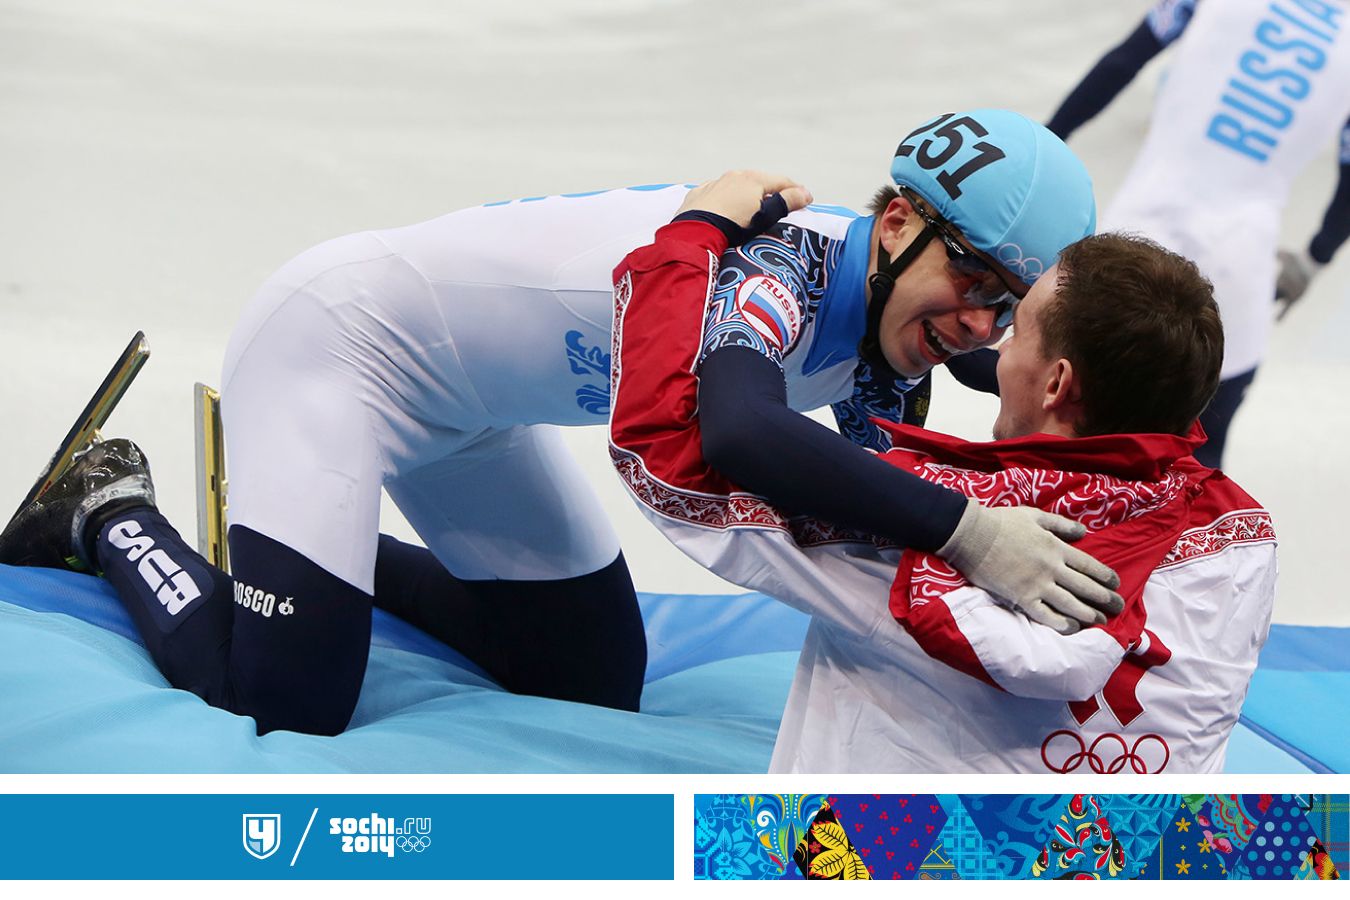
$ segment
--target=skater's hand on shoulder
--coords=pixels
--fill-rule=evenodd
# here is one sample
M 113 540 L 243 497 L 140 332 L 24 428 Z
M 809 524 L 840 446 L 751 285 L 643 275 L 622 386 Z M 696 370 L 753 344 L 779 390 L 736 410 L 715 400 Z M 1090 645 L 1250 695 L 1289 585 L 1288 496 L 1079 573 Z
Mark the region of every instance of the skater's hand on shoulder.
M 975 585 L 988 591 L 997 602 L 1017 610 L 1031 620 L 1068 635 L 1085 627 L 1105 623 L 1108 615 L 1115 615 L 1124 608 L 1123 598 L 1116 592 L 1120 580 L 1113 570 L 1068 543 L 1082 538 L 1086 531 L 1080 523 L 1031 507 L 984 507 L 972 498 L 954 534 L 937 553 Z
M 721 228 L 732 243 L 740 243 L 760 233 L 789 213 L 803 208 L 813 201 L 808 189 L 787 177 L 749 170 L 730 171 L 692 190 L 686 197 L 676 215 L 676 219 L 692 218 L 710 222 Z

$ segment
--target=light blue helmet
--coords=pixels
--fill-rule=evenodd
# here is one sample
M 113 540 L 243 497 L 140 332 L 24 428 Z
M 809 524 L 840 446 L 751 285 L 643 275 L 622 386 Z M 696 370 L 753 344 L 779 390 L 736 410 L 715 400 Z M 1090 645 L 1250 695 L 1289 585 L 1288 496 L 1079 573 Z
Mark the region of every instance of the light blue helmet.
M 1095 232 L 1096 216 L 1092 182 L 1083 164 L 1064 142 L 1043 126 L 1018 113 L 997 108 L 945 114 L 915 130 L 902 141 L 890 168 L 896 185 L 911 188 L 966 237 L 972 246 L 996 260 L 1028 286 L 1055 263 L 1064 247 Z

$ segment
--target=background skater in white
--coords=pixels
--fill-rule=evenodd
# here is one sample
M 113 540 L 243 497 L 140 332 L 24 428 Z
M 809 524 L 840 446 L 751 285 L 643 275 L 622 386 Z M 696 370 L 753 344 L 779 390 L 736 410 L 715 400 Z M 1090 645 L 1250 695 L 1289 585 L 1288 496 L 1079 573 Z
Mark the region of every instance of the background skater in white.
M 1129 38 L 1108 52 L 1070 93 L 1047 125 L 1064 139 L 1104 108 L 1150 58 L 1175 41 L 1167 72 L 1159 86 L 1149 133 L 1126 180 L 1102 217 L 1102 228 L 1138 231 L 1194 260 L 1213 282 L 1225 325 L 1226 349 L 1221 388 L 1201 420 L 1210 440 L 1196 455 L 1208 465 L 1219 466 L 1230 423 L 1267 349 L 1276 295 L 1287 305 L 1300 297 L 1312 278 L 1350 234 L 1350 4 L 1337 0 L 1160 0 Z M 1294 176 L 1340 132 L 1340 181 L 1318 231 L 1303 251 L 1276 253 L 1280 222 Z
M 345 728 L 358 697 L 367 653 L 372 602 L 444 638 L 512 690 L 636 709 L 646 650 L 634 592 L 615 536 L 551 426 L 602 422 L 608 411 L 609 268 L 675 212 L 687 189 L 660 186 L 489 204 L 411 227 L 361 233 L 322 244 L 288 263 L 265 284 L 230 339 L 222 387 L 231 483 L 231 578 L 204 565 L 153 506 L 143 461 L 133 446 L 107 446 L 65 484 L 69 508 L 33 510 L 28 538 L 0 552 L 7 561 L 54 562 L 77 556 L 114 582 L 169 682 L 258 721 L 259 728 L 334 733 Z M 810 209 L 779 225 L 774 249 L 738 264 L 755 286 L 734 308 L 783 313 L 792 333 L 780 345 L 794 409 L 838 402 L 849 422 L 881 409 L 918 424 L 925 406 L 907 401 L 936 361 L 997 339 L 1002 318 L 1060 248 L 1092 228 L 1091 186 L 1076 159 L 1046 130 L 1011 112 L 977 111 L 940 117 L 912 132 L 916 171 L 949 184 L 967 210 L 1014 207 L 1013 227 L 988 219 L 991 236 L 1018 242 L 1015 274 L 991 259 L 1004 243 L 961 245 L 955 232 L 911 228 L 923 241 L 886 238 L 888 279 L 879 289 L 881 362 L 860 363 L 877 220 Z M 1121 602 L 1104 586 L 1114 576 L 1037 523 L 986 510 L 953 492 L 888 468 L 852 494 L 819 488 L 831 504 L 820 512 L 960 558 L 969 576 L 1062 624 L 1097 621 Z M 131 533 L 167 552 L 192 586 L 168 604 L 117 542 Z M 425 541 L 427 550 L 379 536 L 377 502 L 384 486 Z M 788 486 L 826 479 L 813 459 L 777 473 Z M 782 462 L 772 441 L 736 457 L 744 465 Z M 826 454 L 860 454 L 864 465 L 881 465 L 837 434 Z M 877 503 L 887 488 L 912 502 Z M 739 351 L 733 334 L 721 356 Z

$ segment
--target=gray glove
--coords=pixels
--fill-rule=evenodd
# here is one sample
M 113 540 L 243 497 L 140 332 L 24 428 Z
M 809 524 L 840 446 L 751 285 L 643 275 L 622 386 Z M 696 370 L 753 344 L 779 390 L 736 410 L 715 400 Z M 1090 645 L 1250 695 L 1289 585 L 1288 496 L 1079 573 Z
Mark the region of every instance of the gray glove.
M 1076 633 L 1084 625 L 1105 623 L 1105 613 L 1115 614 L 1123 610 L 1124 600 L 1114 590 L 1120 583 L 1115 572 L 1087 554 L 1064 542 L 1080 539 L 1087 530 L 1077 522 L 1031 507 L 985 507 L 971 499 L 953 535 L 937 554 L 1004 605 L 1022 612 L 1027 618 L 1064 634 Z
M 1282 249 L 1277 252 L 1279 267 L 1276 283 L 1275 300 L 1278 305 L 1277 320 L 1282 320 L 1293 304 L 1303 296 L 1313 278 L 1324 265 L 1311 258 L 1307 251 L 1297 252 Z

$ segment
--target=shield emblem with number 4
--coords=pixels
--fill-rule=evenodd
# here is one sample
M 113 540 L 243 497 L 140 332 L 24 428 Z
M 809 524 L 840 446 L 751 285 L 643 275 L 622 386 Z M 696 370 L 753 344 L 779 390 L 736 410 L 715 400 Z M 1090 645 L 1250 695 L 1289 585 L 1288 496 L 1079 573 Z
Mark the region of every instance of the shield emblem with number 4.
M 280 814 L 243 814 L 243 848 L 252 856 L 259 859 L 265 859 L 274 853 L 280 846 Z

